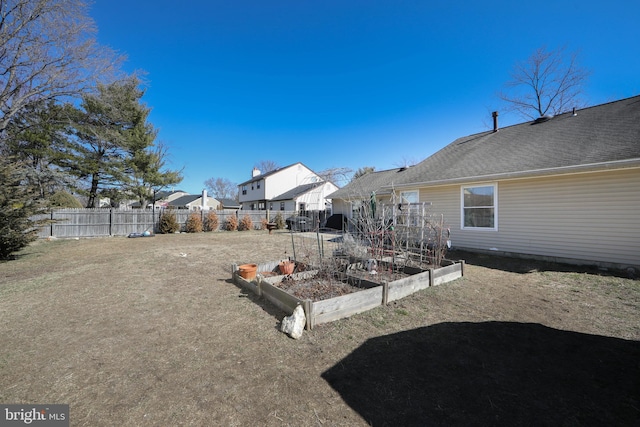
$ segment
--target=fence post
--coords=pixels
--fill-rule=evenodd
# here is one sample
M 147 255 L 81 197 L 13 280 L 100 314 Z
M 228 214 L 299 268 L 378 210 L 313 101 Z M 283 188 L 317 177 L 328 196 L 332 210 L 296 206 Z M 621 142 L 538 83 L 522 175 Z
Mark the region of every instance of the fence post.
M 114 221 L 113 207 L 110 208 L 109 217 L 109 236 L 113 236 L 113 219 Z
M 389 285 L 387 281 L 383 281 L 383 298 L 382 305 L 386 306 L 387 304 L 388 306 L 388 301 Z
M 50 236 L 53 237 L 54 237 L 53 226 L 54 228 L 54 211 L 52 208 L 50 216 L 51 223 L 50 221 Z
M 313 302 L 309 299 L 307 299 L 303 301 L 303 308 L 305 312 L 306 318 L 306 322 L 305 326 L 307 330 L 309 330 L 313 329 L 315 322 L 313 317 L 315 313 L 312 313 L 313 307 Z

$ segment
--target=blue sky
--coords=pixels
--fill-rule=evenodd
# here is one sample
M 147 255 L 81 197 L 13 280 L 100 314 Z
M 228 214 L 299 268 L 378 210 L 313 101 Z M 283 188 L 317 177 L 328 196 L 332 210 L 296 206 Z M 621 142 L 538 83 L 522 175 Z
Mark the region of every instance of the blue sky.
M 416 0 L 412 1 L 286 0 L 193 0 L 182 2 L 159 0 L 97 0 L 90 10 L 97 25 L 99 42 L 127 55 L 125 71 L 145 70 L 148 86 L 144 101 L 152 110 L 149 120 L 159 131 L 158 140 L 169 147 L 170 168 L 184 168 L 184 181 L 176 187 L 194 194 L 201 191 L 207 178 L 224 177 L 237 184 L 250 178 L 253 165 L 262 160 L 271 160 L 283 166 L 300 161 L 315 171 L 340 167 L 355 169 L 369 165 L 381 170 L 424 159 L 457 138 L 486 130 L 491 124 L 491 112 L 502 107 L 496 96 L 516 62 L 526 60 L 539 46 L 553 49 L 564 46 L 569 51 L 580 50 L 580 64 L 592 72 L 585 88 L 585 100 L 592 105 L 640 94 L 640 2 L 630 0 L 541 2 Z M 523 121 L 516 116 L 500 116 L 501 126 Z

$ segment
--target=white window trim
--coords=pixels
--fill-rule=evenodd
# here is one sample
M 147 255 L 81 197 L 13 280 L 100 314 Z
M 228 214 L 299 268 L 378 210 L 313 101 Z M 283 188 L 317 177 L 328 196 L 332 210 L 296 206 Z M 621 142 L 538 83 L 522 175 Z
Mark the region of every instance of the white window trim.
M 492 183 L 481 183 L 466 185 L 462 185 L 460 188 L 460 230 L 487 231 L 498 231 L 498 184 L 494 182 Z M 470 227 L 464 225 L 464 191 L 466 188 L 485 187 L 489 187 L 493 187 L 493 192 L 494 196 L 493 200 L 494 216 L 494 227 Z
M 404 203 L 403 199 L 404 199 L 406 194 L 410 193 L 415 195 L 416 202 L 419 202 L 420 197 L 419 196 L 419 190 L 407 190 L 409 191 L 404 191 L 400 192 L 399 197 L 400 195 L 400 202 L 403 203 Z

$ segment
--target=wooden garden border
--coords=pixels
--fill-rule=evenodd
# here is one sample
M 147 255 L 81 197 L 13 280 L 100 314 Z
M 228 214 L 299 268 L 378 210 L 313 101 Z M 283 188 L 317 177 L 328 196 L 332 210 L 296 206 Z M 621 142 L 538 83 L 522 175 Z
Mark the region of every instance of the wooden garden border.
M 264 298 L 289 315 L 293 312 L 298 305 L 302 305 L 306 315 L 306 329 L 311 329 L 318 325 L 354 315 L 405 297 L 420 290 L 452 281 L 463 276 L 464 272 L 464 261 L 455 261 L 445 260 L 446 266 L 440 268 L 427 270 L 399 280 L 373 287 L 349 294 L 320 301 L 302 300 L 273 285 L 282 279 L 282 275 L 265 277 L 259 272 L 273 272 L 280 262 L 276 261 L 258 265 L 258 276 L 250 281 L 240 277 L 237 264 L 232 264 L 232 275 L 234 283 Z M 307 271 L 291 275 L 295 279 L 302 279 L 315 275 L 318 271 Z

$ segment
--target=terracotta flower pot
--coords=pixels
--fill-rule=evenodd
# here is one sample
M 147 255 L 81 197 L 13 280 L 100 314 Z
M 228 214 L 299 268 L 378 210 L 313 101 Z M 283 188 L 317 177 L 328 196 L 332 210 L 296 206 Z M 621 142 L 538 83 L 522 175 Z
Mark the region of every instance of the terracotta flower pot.
M 256 276 L 257 264 L 243 264 L 238 267 L 239 272 L 240 276 L 246 280 L 251 280 L 255 278 Z
M 291 261 L 284 261 L 279 263 L 279 268 L 281 273 L 285 275 L 287 275 L 292 274 L 295 268 L 295 263 Z

